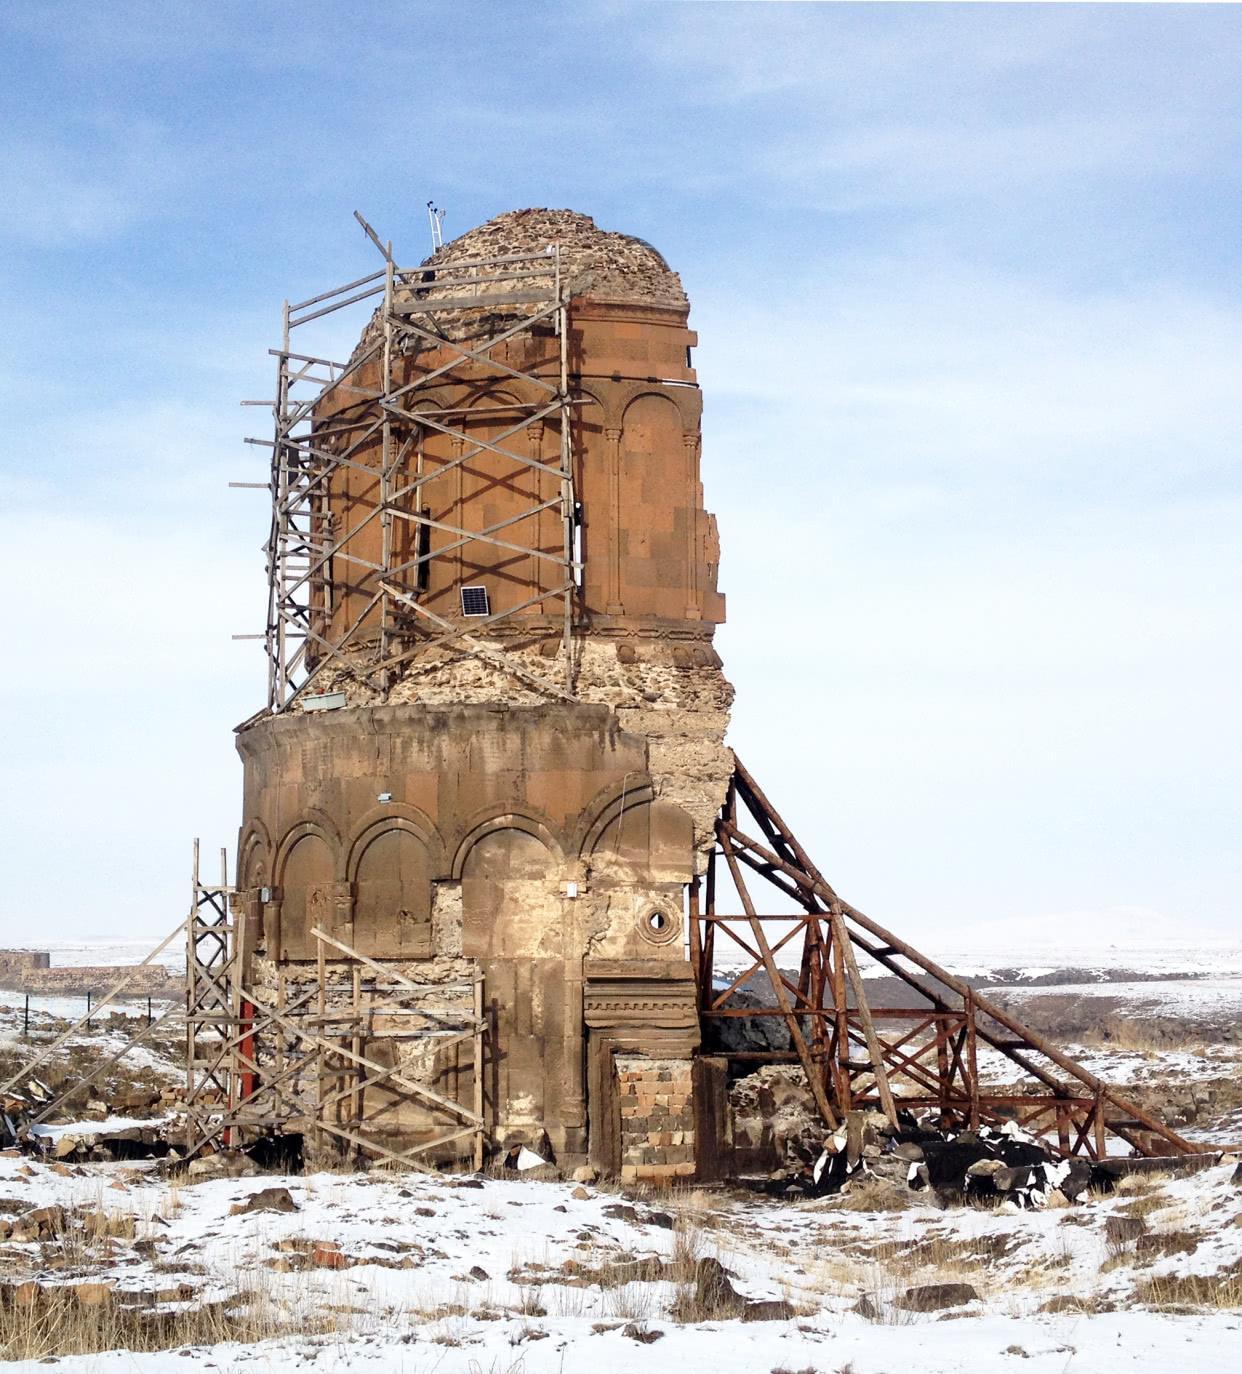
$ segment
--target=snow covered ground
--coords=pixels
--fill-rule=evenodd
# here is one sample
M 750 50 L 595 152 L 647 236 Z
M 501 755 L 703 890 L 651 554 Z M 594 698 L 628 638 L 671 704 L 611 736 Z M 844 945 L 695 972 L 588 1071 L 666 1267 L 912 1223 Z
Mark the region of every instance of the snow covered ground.
M 1163 1312 L 1165 1285 L 1193 1275 L 1236 1289 L 1242 1272 L 1242 1190 L 1231 1184 L 1232 1164 L 1126 1191 L 1081 1207 L 1028 1213 L 915 1206 L 896 1214 L 837 1210 L 823 1202 L 789 1204 L 723 1191 L 625 1200 L 612 1192 L 555 1182 L 338 1174 L 169 1184 L 148 1167 L 53 1167 L 3 1157 L 0 1184 L 6 1207 L 60 1204 L 134 1219 L 132 1239 L 107 1241 L 107 1256 L 94 1263 L 76 1251 L 67 1270 L 51 1266 L 56 1249 L 34 1241 L 2 1247 L 10 1282 L 19 1264 L 49 1285 L 105 1277 L 118 1298 L 186 1285 L 199 1302 L 256 1289 L 296 1330 L 333 1311 L 333 1332 L 149 1354 L 115 1353 L 67 1358 L 61 1366 L 84 1371 L 290 1370 L 303 1368 L 484 1374 L 712 1369 L 723 1374 L 768 1374 L 772 1371 L 1023 1370 L 1111 1374 L 1156 1360 L 1194 1371 L 1234 1370 L 1242 1347 L 1242 1314 L 1212 1306 Z M 651 1274 L 685 1256 L 718 1258 L 745 1299 L 788 1301 L 796 1314 L 782 1320 L 677 1320 L 672 1311 L 687 1283 Z M 979 1298 L 937 1313 L 902 1310 L 902 1295 L 913 1286 L 949 1282 L 971 1284 Z M 286 1187 L 297 1211 L 233 1213 L 262 1187 Z M 340 1247 L 333 1267 L 291 1267 L 314 1241 Z M 1142 1237 L 1119 1243 L 1108 1223 L 1141 1214 Z M 864 1298 L 875 1316 L 855 1311 Z
M 104 1213 L 119 1233 L 93 1248 L 0 1239 L 0 1284 L 115 1283 L 114 1300 L 184 1289 L 169 1311 L 249 1294 L 277 1315 L 279 1332 L 243 1345 L 225 1341 L 153 1353 L 120 1350 L 49 1361 L 72 1371 L 126 1374 L 323 1369 L 412 1374 L 623 1374 L 706 1369 L 718 1374 L 875 1374 L 1021 1370 L 1026 1374 L 1117 1374 L 1156 1362 L 1206 1374 L 1236 1368 L 1242 1355 L 1242 1194 L 1228 1162 L 1196 1175 L 1156 1180 L 1079 1207 L 1034 1213 L 936 1208 L 919 1202 L 899 1212 L 848 1211 L 821 1202 L 788 1204 L 724 1189 L 637 1197 L 593 1186 L 516 1179 L 334 1174 L 180 1183 L 163 1178 L 155 1165 L 53 1165 L 0 1156 L 0 1220 L 49 1204 Z M 948 967 L 981 977 L 1002 966 L 1029 978 L 1054 970 L 1096 971 L 1098 978 L 1022 988 L 1023 998 L 1068 995 L 1217 1024 L 1242 1010 L 1242 952 L 1185 945 L 1154 950 L 1008 950 L 933 953 Z M 1213 1042 L 1156 1049 L 1066 1042 L 1065 1048 L 1099 1076 L 1134 1089 L 1236 1080 L 1238 1047 Z M 719 1259 L 745 1299 L 789 1302 L 795 1315 L 778 1320 L 690 1320 L 681 1308 L 696 1257 Z M 111 941 L 57 948 L 54 963 L 138 962 L 154 943 Z M 970 1283 L 979 1298 L 941 1311 L 917 1312 L 898 1305 L 908 1289 L 932 1283 Z M 268 1186 L 287 1188 L 297 1211 L 233 1213 L 231 1209 Z M 20 996 L 0 993 L 0 1050 L 20 1048 Z M 73 1052 L 107 1056 L 124 1041 L 122 1031 L 96 1029 L 73 1036 Z M 981 1048 L 982 1076 L 1007 1082 L 1012 1065 Z M 178 1071 L 155 1050 L 139 1048 L 143 1067 L 165 1078 Z M 1242 1140 L 1242 1112 L 1209 1135 L 1221 1144 Z M 35 1011 L 37 1038 L 54 1029 L 53 1009 Z M 48 1368 L 47 1358 L 12 1363 L 20 1371 Z M 70 997 L 58 1014 L 77 1017 L 84 1006 Z

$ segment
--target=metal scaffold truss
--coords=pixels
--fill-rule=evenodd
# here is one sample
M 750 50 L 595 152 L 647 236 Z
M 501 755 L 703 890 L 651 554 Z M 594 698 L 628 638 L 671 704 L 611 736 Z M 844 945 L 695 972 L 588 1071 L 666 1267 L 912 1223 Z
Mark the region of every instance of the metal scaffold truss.
M 270 449 L 271 526 L 266 548 L 269 589 L 266 627 L 262 637 L 268 660 L 268 710 L 286 709 L 327 668 L 336 666 L 384 696 L 402 664 L 438 645 L 487 659 L 557 697 L 572 694 L 571 647 L 580 574 L 572 441 L 568 308 L 571 290 L 556 243 L 541 251 L 401 268 L 362 216 L 356 216 L 385 261 L 377 271 L 285 307 L 274 398 L 270 403 L 274 419 L 274 438 L 247 440 Z M 461 623 L 426 604 L 431 567 L 476 545 L 539 568 L 535 595 Z M 521 478 L 538 494 L 500 521 L 468 529 L 459 510 L 455 519 L 434 519 L 422 498 L 429 484 L 480 459 L 490 464 L 489 477 L 513 491 Z M 559 612 L 566 690 L 549 689 L 496 644 L 479 640 L 480 631 L 534 606 Z M 378 303 L 373 323 L 348 362 L 294 350 L 295 330 L 367 300 Z M 514 344 L 537 336 L 552 338 L 555 349 L 528 349 L 541 363 L 514 367 Z M 332 500 L 333 489 L 353 479 L 375 493 L 364 502 Z M 450 460 L 425 464 L 423 442 L 433 436 L 453 453 Z M 559 456 L 550 461 L 539 443 L 544 427 L 559 433 Z M 355 594 L 343 619 L 338 588 L 346 585 Z M 458 388 L 470 400 L 444 405 L 445 389 Z M 540 535 L 545 515 L 558 526 L 554 541 Z M 486 400 L 503 386 L 504 404 Z
M 316 927 L 311 930 L 318 954 L 313 966 L 275 968 L 273 986 L 251 987 L 243 981 L 245 924 L 231 919 L 228 886 L 201 883 L 195 846 L 194 900 L 187 926 L 187 1013 L 185 1154 L 194 1155 L 206 1148 L 243 1147 L 266 1137 L 302 1136 L 321 1153 L 329 1144 L 356 1160 L 424 1170 L 427 1156 L 455 1155 L 466 1141 L 476 1169 L 482 1166 L 485 1148 L 484 1083 L 487 1028 L 481 976 L 470 984 L 418 984 L 395 968 L 367 956 Z M 438 1075 L 469 1080 L 470 1106 L 435 1089 L 404 1062 L 401 1047 L 432 1056 Z M 445 1063 L 445 1052 L 468 1046 L 466 1065 Z M 412 1132 L 399 1121 L 412 1107 L 420 1114 L 421 1128 Z
M 1112 1135 L 1143 1156 L 1195 1154 L 1200 1148 L 1130 1101 L 998 1005 L 837 896 L 746 769 L 735 759 L 735 773 L 717 825 L 702 911 L 696 885 L 691 894 L 691 945 L 705 1042 L 726 1018 L 777 1018 L 787 1027 L 789 1047 L 720 1051 L 733 1061 L 800 1064 L 822 1118 L 832 1130 L 855 1108 L 878 1109 L 896 1126 L 902 1114 L 931 1115 L 943 1129 L 958 1130 L 1013 1121 L 1063 1154 L 1103 1159 Z M 861 954 L 906 989 L 905 1006 L 872 1006 L 857 961 Z M 981 1086 L 980 1049 L 1004 1056 L 1021 1086 L 1002 1090 Z M 761 877 L 801 913 L 762 914 L 751 895 L 747 873 Z M 716 883 L 721 868 L 731 881 L 744 915 L 721 914 Z

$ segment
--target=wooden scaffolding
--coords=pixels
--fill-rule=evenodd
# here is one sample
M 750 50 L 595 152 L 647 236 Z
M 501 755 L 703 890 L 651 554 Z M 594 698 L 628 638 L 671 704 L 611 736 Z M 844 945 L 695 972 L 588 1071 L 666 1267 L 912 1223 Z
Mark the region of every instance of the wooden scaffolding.
M 274 399 L 242 403 L 272 409 L 274 437 L 246 440 L 270 450 L 270 480 L 230 484 L 269 489 L 273 507 L 266 551 L 269 590 L 266 628 L 260 634 L 235 636 L 263 640 L 268 662 L 268 708 L 273 713 L 287 709 L 329 665 L 341 668 L 384 697 L 400 669 L 408 677 L 410 658 L 438 646 L 487 659 L 546 695 L 573 699 L 572 639 L 582 569 L 573 464 L 573 411 L 580 402 L 570 390 L 568 305 L 574 285 L 565 274 L 558 244 L 533 252 L 400 267 L 387 244 L 354 212 L 384 262 L 379 270 L 284 307 Z M 424 604 L 430 563 L 456 556 L 473 544 L 532 559 L 549 572 L 549 584 L 521 603 L 456 623 Z M 518 477 L 535 476 L 556 489 L 490 527 L 473 530 L 433 519 L 419 498 L 424 486 L 484 455 L 497 466 L 511 488 Z M 482 633 L 504 619 L 548 602 L 560 608 L 564 690 L 550 685 Z M 378 306 L 372 325 L 348 362 L 294 350 L 295 330 L 366 301 Z M 501 406 L 447 410 L 433 399 L 439 388 L 459 382 L 473 390 L 517 381 L 520 397 Z M 551 329 L 556 341 L 554 376 L 545 367 L 519 369 L 495 356 L 508 342 Z M 332 483 L 351 470 L 376 484 L 375 503 L 343 502 L 329 517 L 326 498 Z M 333 569 L 363 592 L 362 605 L 347 625 L 334 619 Z M 451 461 L 423 469 L 420 438 L 429 434 L 448 438 L 456 451 Z M 559 432 L 559 456 L 555 463 L 536 458 L 534 438 L 545 425 Z M 326 431 L 316 417 L 326 401 L 349 399 L 351 414 Z M 497 438 L 484 439 L 467 427 L 490 414 L 507 417 Z M 448 359 L 410 375 L 407 353 L 421 348 Z M 545 511 L 560 523 L 559 549 L 544 547 L 538 534 Z M 401 557 L 397 530 L 402 523 L 421 533 L 415 557 Z M 469 338 L 460 338 L 463 312 L 477 323 Z M 381 535 L 376 556 L 372 527 L 377 521 Z
M 367 1160 L 424 1170 L 431 1160 L 461 1157 L 465 1141 L 475 1168 L 482 1166 L 486 1140 L 485 1098 L 488 1028 L 481 975 L 468 984 L 418 983 L 392 965 L 368 957 L 316 927 L 311 931 L 317 950 L 314 962 L 274 966 L 269 983 L 249 982 L 244 922 L 232 918 L 227 884 L 205 885 L 199 877 L 196 845 L 193 902 L 186 930 L 187 962 L 186 1152 L 253 1145 L 263 1137 L 301 1136 L 320 1157 L 330 1145 L 356 1162 Z M 431 1085 L 446 1077 L 453 1089 L 444 1093 Z M 408 1118 L 413 1109 L 420 1123 L 412 1130 Z

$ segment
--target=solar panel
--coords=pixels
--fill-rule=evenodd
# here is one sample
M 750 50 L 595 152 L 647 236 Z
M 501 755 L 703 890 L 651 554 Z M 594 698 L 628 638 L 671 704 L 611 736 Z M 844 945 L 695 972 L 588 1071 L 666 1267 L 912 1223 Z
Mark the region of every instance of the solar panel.
M 460 591 L 462 615 L 468 617 L 475 617 L 486 616 L 490 614 L 490 607 L 487 589 L 482 586 L 463 586 Z

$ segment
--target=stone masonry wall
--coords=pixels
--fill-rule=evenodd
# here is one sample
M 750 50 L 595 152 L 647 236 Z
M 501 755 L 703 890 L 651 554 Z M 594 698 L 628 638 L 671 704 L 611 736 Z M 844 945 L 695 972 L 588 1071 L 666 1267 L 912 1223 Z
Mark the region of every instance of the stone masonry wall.
M 724 744 L 734 692 L 710 649 L 704 644 L 697 651 L 709 661 L 678 665 L 670 649 L 654 659 L 625 660 L 615 644 L 588 637 L 578 648 L 574 688 L 582 701 L 612 706 L 622 729 L 649 739 L 649 773 L 658 798 L 681 805 L 693 820 L 699 872 L 713 841 L 715 818 L 724 800 L 733 765 L 732 753 Z M 509 655 L 528 677 L 522 681 L 463 649 L 447 650 L 406 674 L 385 698 L 388 704 L 453 705 L 504 701 L 512 705 L 543 705 L 564 687 L 564 662 L 560 652 L 550 657 L 530 648 L 513 648 Z M 381 704 L 385 696 L 349 671 L 347 654 L 344 666 L 321 671 L 315 692 L 344 692 L 349 708 Z M 543 682 L 548 690 L 543 693 L 533 684 Z M 299 714 L 304 707 L 298 701 L 292 711 Z
M 695 1130 L 690 1060 L 652 1059 L 642 1056 L 618 1056 L 614 1059 L 620 1107 L 621 1171 L 622 1180 L 667 1182 L 693 1177 L 695 1170 Z
M 0 978 L 7 978 L 13 976 L 24 975 L 35 969 L 47 969 L 50 964 L 50 956 L 47 952 L 24 950 L 0 950 Z
M 184 991 L 184 979 L 159 963 L 143 966 L 107 965 L 103 966 L 73 965 L 50 966 L 49 954 L 39 951 L 0 951 L 0 987 L 33 994 L 60 995 L 84 995 L 88 992 L 99 994 L 109 989 L 123 977 L 130 974 L 130 979 L 121 996 L 177 997 Z

